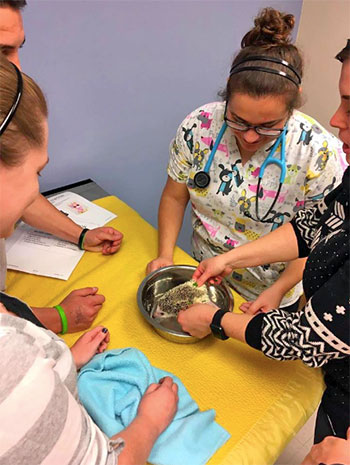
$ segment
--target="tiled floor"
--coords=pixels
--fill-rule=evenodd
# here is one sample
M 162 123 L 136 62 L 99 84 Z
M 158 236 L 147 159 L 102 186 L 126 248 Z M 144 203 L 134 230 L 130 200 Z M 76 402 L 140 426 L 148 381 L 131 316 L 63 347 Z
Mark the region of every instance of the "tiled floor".
M 275 463 L 275 465 L 300 465 L 302 461 L 307 454 L 310 450 L 313 444 L 314 427 L 316 418 L 316 411 L 305 424 L 297 434 L 290 442 Z

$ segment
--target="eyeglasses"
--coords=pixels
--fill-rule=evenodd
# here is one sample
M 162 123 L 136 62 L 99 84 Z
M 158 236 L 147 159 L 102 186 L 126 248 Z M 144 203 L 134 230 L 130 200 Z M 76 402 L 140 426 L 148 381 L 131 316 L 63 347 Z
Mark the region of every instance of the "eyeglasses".
M 267 136 L 278 137 L 283 131 L 283 129 L 271 128 L 266 127 L 257 125 L 257 126 L 239 122 L 228 119 L 226 115 L 227 111 L 227 106 L 226 104 L 224 116 L 224 121 L 226 122 L 227 126 L 237 131 L 245 132 L 249 130 L 250 129 L 254 129 L 257 134 Z

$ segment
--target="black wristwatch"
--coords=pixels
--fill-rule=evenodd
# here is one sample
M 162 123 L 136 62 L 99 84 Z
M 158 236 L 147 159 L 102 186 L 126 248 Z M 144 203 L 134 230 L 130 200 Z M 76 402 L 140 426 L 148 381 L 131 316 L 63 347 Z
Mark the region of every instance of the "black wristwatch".
M 226 310 L 218 309 L 220 310 L 217 310 L 213 317 L 210 327 L 213 335 L 217 338 L 221 339 L 222 340 L 226 340 L 229 338 L 226 334 L 222 326 L 221 325 L 221 321 L 224 315 L 230 311 Z

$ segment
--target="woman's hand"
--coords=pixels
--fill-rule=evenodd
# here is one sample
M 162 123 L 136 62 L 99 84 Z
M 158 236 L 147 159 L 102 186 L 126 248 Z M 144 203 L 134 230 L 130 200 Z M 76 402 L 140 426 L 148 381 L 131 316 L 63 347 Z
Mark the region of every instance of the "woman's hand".
M 212 284 L 219 284 L 222 280 L 222 278 L 226 276 L 232 272 L 233 266 L 228 263 L 227 260 L 226 254 L 222 254 L 202 261 L 198 266 L 196 270 L 193 275 L 193 279 L 197 282 L 198 286 L 203 285 L 207 280 Z M 212 280 L 209 278 L 214 278 Z
M 120 249 L 123 237 L 123 234 L 119 231 L 111 227 L 100 227 L 87 231 L 84 238 L 83 246 L 84 250 L 95 252 L 100 252 L 105 255 L 114 254 Z
M 218 308 L 215 304 L 195 304 L 185 310 L 179 312 L 178 317 L 178 321 L 183 330 L 193 336 L 200 338 L 204 338 L 211 333 L 210 325 L 213 317 Z
M 91 288 L 89 287 L 75 290 L 68 294 L 60 304 L 64 310 L 67 317 L 68 325 L 68 332 L 74 332 L 81 331 L 90 327 L 96 317 L 106 298 L 103 295 L 97 294 L 99 288 L 95 287 Z
M 278 309 L 280 305 L 283 295 L 277 290 L 272 286 L 260 294 L 260 296 L 254 301 L 246 302 L 241 305 L 239 309 L 245 313 L 253 315 L 262 312 L 266 313 L 274 309 Z
M 146 274 L 148 274 L 160 268 L 167 266 L 174 265 L 173 260 L 165 257 L 162 257 L 160 256 L 148 263 L 147 267 L 146 268 Z
M 304 459 L 301 465 L 318 465 L 321 463 L 327 465 L 337 464 L 350 465 L 350 426 L 347 431 L 347 439 L 330 436 L 325 437 L 321 442 L 317 444 L 312 447 L 309 453 Z
M 142 398 L 138 408 L 137 417 L 146 419 L 147 428 L 153 428 L 157 437 L 165 430 L 172 420 L 177 410 L 178 398 L 178 387 L 171 377 L 167 376 L 156 383 L 150 385 Z
M 108 330 L 102 326 L 99 326 L 87 332 L 82 335 L 75 343 L 71 348 L 72 355 L 78 370 L 84 365 L 90 361 L 93 356 L 106 350 L 110 337 Z

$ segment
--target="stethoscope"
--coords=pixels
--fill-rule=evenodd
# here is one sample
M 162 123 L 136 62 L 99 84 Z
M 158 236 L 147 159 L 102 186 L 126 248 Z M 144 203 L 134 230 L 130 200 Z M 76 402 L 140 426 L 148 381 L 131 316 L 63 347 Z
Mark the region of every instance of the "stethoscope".
M 273 209 L 276 203 L 285 179 L 286 172 L 285 149 L 285 142 L 287 129 L 287 125 L 285 125 L 282 132 L 276 140 L 274 144 L 270 149 L 267 157 L 261 166 L 258 178 L 255 207 L 256 221 L 265 222 L 267 217 Z M 259 216 L 259 195 L 261 183 L 266 167 L 271 164 L 275 164 L 279 166 L 281 170 L 279 181 L 279 186 L 274 199 L 268 210 L 262 218 Z M 210 177 L 209 173 L 215 154 L 228 124 L 224 122 L 217 137 L 209 157 L 203 170 L 196 173 L 193 180 L 196 187 L 202 189 L 207 187 L 210 182 Z M 281 145 L 280 154 L 280 158 L 275 158 L 274 155 L 280 145 Z M 245 212 L 245 215 L 253 219 L 249 212 Z

